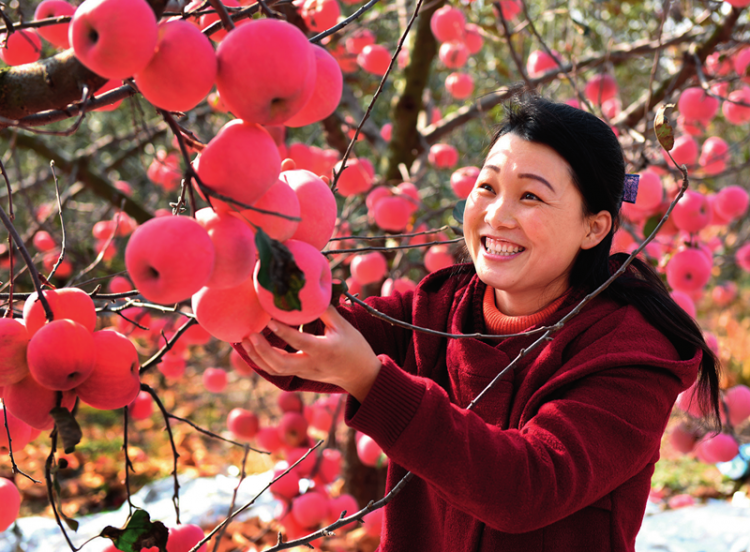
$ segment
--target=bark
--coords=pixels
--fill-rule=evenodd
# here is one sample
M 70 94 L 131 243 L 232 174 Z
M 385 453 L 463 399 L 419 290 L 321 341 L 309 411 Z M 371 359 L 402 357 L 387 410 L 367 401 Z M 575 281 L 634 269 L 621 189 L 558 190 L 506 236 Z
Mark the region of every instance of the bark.
M 445 0 L 439 0 L 430 4 L 419 13 L 416 23 L 416 34 L 414 38 L 409 64 L 404 71 L 405 84 L 403 93 L 399 96 L 392 113 L 392 136 L 387 155 L 387 168 L 385 174 L 386 181 L 401 181 L 402 179 L 398 166 L 403 162 L 408 168 L 423 149 L 421 136 L 417 127 L 418 114 L 423 108 L 423 94 L 429 80 L 430 71 L 438 51 L 437 42 L 432 33 L 430 26 L 430 21 L 433 13 L 445 4 Z
M 17 120 L 29 115 L 50 110 L 59 110 L 82 99 L 84 85 L 94 92 L 105 84 L 108 80 L 97 75 L 82 65 L 75 57 L 72 49 L 34 63 L 0 69 L 0 117 L 12 120 Z M 166 7 L 167 0 L 148 0 L 158 20 Z M 9 125 L 0 121 L 0 128 Z

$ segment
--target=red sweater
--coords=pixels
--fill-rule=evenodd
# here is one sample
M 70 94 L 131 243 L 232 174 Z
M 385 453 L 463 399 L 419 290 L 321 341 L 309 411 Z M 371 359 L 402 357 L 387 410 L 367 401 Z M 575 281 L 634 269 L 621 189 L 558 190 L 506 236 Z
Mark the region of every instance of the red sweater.
M 390 490 L 409 470 L 417 476 L 386 506 L 380 551 L 385 552 L 540 552 L 633 552 L 636 534 L 640 528 L 661 438 L 676 396 L 695 380 L 701 357 L 700 350 L 690 359 L 680 359 L 673 345 L 632 307 L 597 298 L 555 334 L 554 340 L 532 352 L 471 411 L 464 409 L 497 373 L 536 338 L 515 336 L 494 344 L 474 339 L 447 339 L 394 327 L 354 305 L 341 311 L 363 333 L 384 365 L 363 404 L 348 398 L 346 423 L 372 437 L 390 457 L 387 485 Z M 482 304 L 485 287 L 468 264 L 430 274 L 413 293 L 385 298 L 372 298 L 367 301 L 381 312 L 417 325 L 451 333 L 484 331 Z M 285 389 L 335 393 L 337 388 L 296 378 L 263 376 Z M 579 298 L 572 294 L 544 323 L 552 324 L 572 309 Z

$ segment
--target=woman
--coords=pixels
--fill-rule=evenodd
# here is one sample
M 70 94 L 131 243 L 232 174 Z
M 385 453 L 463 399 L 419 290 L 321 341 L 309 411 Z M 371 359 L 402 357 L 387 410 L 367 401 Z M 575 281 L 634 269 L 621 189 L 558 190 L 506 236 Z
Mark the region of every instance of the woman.
M 642 520 L 661 438 L 676 396 L 694 382 L 698 373 L 703 401 L 716 411 L 718 392 L 717 362 L 694 322 L 670 298 L 661 281 L 648 265 L 637 261 L 615 283 L 563 326 L 550 342 L 532 351 L 469 411 L 465 409 L 494 376 L 537 338 L 531 335 L 498 340 L 450 339 L 394 327 L 357 306 L 328 310 L 309 335 L 275 322 L 269 324 L 269 340 L 256 334 L 237 347 L 260 372 L 284 389 L 349 392 L 345 421 L 373 438 L 389 456 L 388 489 L 410 470 L 417 476 L 386 506 L 381 551 L 631 551 Z M 395 318 L 443 332 L 507 334 L 556 323 L 608 277 L 623 258 L 608 256 L 623 194 L 624 166 L 620 145 L 609 127 L 592 114 L 529 96 L 514 105 L 493 140 L 492 147 L 467 203 L 464 216 L 465 241 L 472 262 L 428 275 L 414 293 L 367 300 L 371 306 Z M 299 352 L 282 351 L 284 341 Z

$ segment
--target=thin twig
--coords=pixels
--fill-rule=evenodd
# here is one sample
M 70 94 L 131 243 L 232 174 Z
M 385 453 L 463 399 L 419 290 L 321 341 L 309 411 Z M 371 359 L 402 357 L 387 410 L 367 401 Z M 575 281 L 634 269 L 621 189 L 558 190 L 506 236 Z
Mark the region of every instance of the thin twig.
M 169 420 L 170 416 L 155 390 L 145 383 L 141 383 L 141 390 L 148 392 L 152 397 L 163 416 L 173 455 L 173 469 L 172 473 L 174 481 L 174 490 L 172 500 L 174 506 L 176 517 L 176 523 L 180 525 L 179 490 L 180 486 L 177 473 L 179 453 L 177 450 Z
M 350 24 L 377 4 L 381 0 L 369 0 L 369 1 L 352 14 L 329 29 L 318 34 L 309 39 L 309 42 L 315 44 L 319 44 L 321 40 L 331 35 Z

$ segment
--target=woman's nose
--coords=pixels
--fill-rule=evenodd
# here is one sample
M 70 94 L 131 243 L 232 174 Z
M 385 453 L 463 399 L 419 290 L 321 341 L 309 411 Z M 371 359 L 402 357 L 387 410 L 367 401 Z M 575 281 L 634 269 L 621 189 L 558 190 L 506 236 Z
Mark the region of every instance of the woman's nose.
M 494 228 L 503 227 L 514 227 L 516 223 L 515 215 L 512 203 L 508 198 L 498 195 L 487 210 L 485 220 L 487 224 Z

